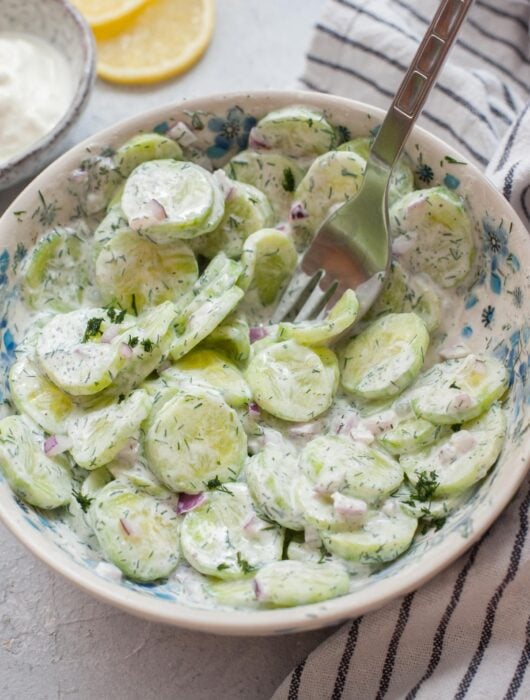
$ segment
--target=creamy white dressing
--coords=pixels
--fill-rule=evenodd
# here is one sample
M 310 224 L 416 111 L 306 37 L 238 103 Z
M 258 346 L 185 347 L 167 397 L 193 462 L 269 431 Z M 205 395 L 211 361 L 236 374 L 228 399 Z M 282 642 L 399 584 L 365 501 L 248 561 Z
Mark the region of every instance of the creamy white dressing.
M 38 37 L 30 34 L 14 32 L 0 32 L 0 163 L 19 155 L 51 131 L 66 112 L 74 91 L 73 77 L 66 59 L 53 45 Z

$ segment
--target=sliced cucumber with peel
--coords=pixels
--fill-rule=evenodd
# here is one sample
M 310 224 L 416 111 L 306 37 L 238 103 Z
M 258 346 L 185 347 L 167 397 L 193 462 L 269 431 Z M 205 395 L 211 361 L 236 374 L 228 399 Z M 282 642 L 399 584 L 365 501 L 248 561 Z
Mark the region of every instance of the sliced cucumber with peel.
M 72 478 L 68 460 L 65 455 L 49 456 L 45 454 L 45 437 L 41 430 L 23 416 L 13 415 L 0 420 L 0 468 L 13 491 L 26 502 L 43 509 L 53 509 L 69 503 L 72 495 Z
M 347 290 L 323 320 L 294 323 L 283 322 L 279 324 L 277 336 L 277 340 L 292 339 L 304 345 L 314 346 L 331 343 L 354 324 L 359 310 L 359 303 L 354 290 Z
M 206 489 L 212 480 L 220 483 L 236 479 L 243 466 L 247 453 L 247 438 L 237 414 L 224 400 L 218 392 L 201 386 L 184 385 L 182 389 L 174 391 L 174 395 L 157 408 L 156 404 L 145 426 L 145 453 L 151 469 L 164 485 L 177 492 L 198 493 Z
M 212 349 L 220 352 L 239 366 L 245 365 L 249 358 L 250 352 L 249 325 L 244 315 L 240 314 L 236 311 L 225 318 L 202 342 L 201 347 Z
M 140 312 L 145 306 L 152 307 L 165 301 L 178 299 L 192 287 L 198 276 L 198 268 L 196 258 L 190 247 L 183 242 L 179 241 L 162 246 L 157 244 L 133 231 L 125 229 L 117 232 L 102 248 L 97 259 L 95 268 L 96 280 L 104 304 L 117 304 L 129 312 Z
M 315 160 L 296 189 L 293 199 L 293 206 L 290 213 L 290 220 L 296 247 L 299 251 L 306 248 L 321 225 L 334 206 L 338 205 L 355 196 L 362 183 L 365 166 L 365 161 L 354 152 L 340 151 L 331 151 L 320 156 Z
M 206 501 L 187 514 L 182 524 L 181 537 L 182 552 L 189 563 L 201 573 L 221 579 L 238 579 L 248 577 L 267 563 L 281 559 L 283 536 L 282 530 L 261 519 L 255 510 L 247 486 L 243 483 L 231 483 L 226 485 L 226 490 L 209 491 Z
M 399 393 L 411 383 L 419 373 L 423 365 L 429 342 L 429 334 L 423 321 L 414 312 L 413 313 L 388 314 L 379 318 L 348 343 L 342 354 L 341 367 L 341 379 L 343 387 L 354 395 L 364 399 L 376 399 L 392 397 Z
M 129 439 L 138 433 L 141 424 L 149 414 L 153 401 L 151 397 L 144 391 L 136 391 L 119 402 L 110 403 L 105 402 L 103 406 L 87 411 L 74 412 L 70 417 L 67 423 L 67 431 L 72 443 L 70 451 L 76 463 L 85 469 L 91 470 L 108 464 L 126 444 Z
M 230 178 L 254 186 L 265 194 L 272 208 L 277 220 L 283 221 L 287 220 L 293 199 L 293 194 L 304 174 L 304 170 L 298 165 L 296 161 L 283 154 L 247 150 L 239 153 L 230 160 L 225 169 Z
M 206 170 L 194 163 L 165 159 L 145 162 L 134 169 L 126 182 L 121 202 L 122 208 L 131 228 L 147 236 L 157 243 L 163 244 L 178 239 L 187 239 L 211 231 L 219 225 L 224 212 L 224 196 L 215 178 Z
M 494 403 L 487 412 L 471 421 L 463 423 L 460 430 L 454 433 L 449 437 L 438 441 L 433 445 L 419 452 L 402 456 L 400 462 L 411 482 L 416 485 L 423 472 L 434 473 L 438 484 L 433 495 L 438 498 L 449 497 L 463 492 L 485 476 L 498 457 L 503 446 L 506 430 L 506 417 L 501 407 Z
M 292 106 L 271 111 L 252 129 L 249 142 L 252 148 L 277 151 L 292 157 L 314 157 L 322 154 L 332 149 L 336 141 L 335 129 L 328 123 L 323 113 L 315 109 L 303 106 Z
M 133 170 L 142 163 L 147 161 L 165 159 L 170 159 L 181 160 L 183 154 L 180 145 L 175 141 L 159 134 L 155 133 L 144 133 L 134 136 L 118 148 L 113 158 L 117 168 L 123 177 L 128 177 Z
M 333 554 L 345 560 L 371 564 L 379 564 L 391 561 L 407 550 L 411 543 L 417 528 L 417 519 L 407 512 L 397 499 L 393 498 L 387 501 L 381 510 L 371 511 L 361 526 L 354 530 L 342 532 L 322 533 L 322 537 L 325 547 Z
M 245 277 L 249 280 L 248 291 L 255 290 L 261 304 L 267 306 L 274 303 L 295 269 L 297 262 L 297 254 L 292 240 L 289 235 L 277 229 L 263 229 L 254 233 L 246 239 L 243 251 L 242 262 L 246 266 Z M 242 284 L 245 289 L 248 285 Z
M 143 582 L 150 582 L 165 578 L 176 568 L 179 560 L 179 524 L 175 512 L 162 502 L 149 495 L 121 482 L 114 480 L 98 491 L 89 510 L 89 518 L 99 543 L 107 559 L 119 568 L 129 578 Z
M 507 370 L 499 360 L 491 356 L 470 354 L 465 357 L 446 361 L 435 365 L 421 377 L 421 382 L 411 401 L 412 407 L 417 416 L 436 424 L 455 424 L 470 420 L 480 415 L 495 401 L 503 396 L 508 387 L 509 378 Z
M 254 586 L 257 598 L 260 603 L 273 607 L 290 607 L 298 605 L 306 605 L 320 602 L 346 594 L 349 590 L 349 577 L 346 570 L 336 564 L 326 563 L 314 563 L 286 560 L 267 564 L 258 571 L 254 580 Z
M 327 348 L 317 348 L 311 349 L 290 340 L 280 343 L 275 343 L 266 347 L 253 357 L 246 372 L 246 378 L 256 402 L 265 410 L 277 417 L 287 421 L 304 422 L 311 420 L 328 409 L 331 404 L 338 386 L 338 364 L 335 354 Z
M 412 272 L 422 272 L 427 274 L 438 284 L 444 288 L 454 287 L 464 280 L 470 272 L 475 254 L 475 246 L 472 222 L 460 197 L 443 186 L 414 191 L 395 203 L 389 212 L 392 234 L 394 238 L 393 250 L 398 256 L 401 263 Z

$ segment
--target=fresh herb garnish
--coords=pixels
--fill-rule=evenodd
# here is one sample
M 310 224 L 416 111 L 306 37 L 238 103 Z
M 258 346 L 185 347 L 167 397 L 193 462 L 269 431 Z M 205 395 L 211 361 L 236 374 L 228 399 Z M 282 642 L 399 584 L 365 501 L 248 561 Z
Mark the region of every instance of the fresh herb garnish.
M 118 399 L 118 404 L 122 403 L 125 399 L 126 398 L 125 394 L 119 394 Z
M 282 186 L 285 191 L 289 192 L 293 192 L 295 189 L 295 181 L 293 173 L 291 168 L 289 166 L 283 170 L 283 177 Z
M 225 563 L 222 563 L 217 566 L 217 570 L 220 571 L 224 570 L 229 568 L 229 565 Z
M 152 340 L 150 339 L 145 339 L 141 341 L 141 344 L 145 352 L 150 352 L 154 349 L 154 344 Z
M 427 502 L 431 501 L 440 483 L 436 471 L 427 472 L 426 470 L 419 473 L 418 480 L 411 490 L 410 500 L 413 501 Z
M 111 306 L 106 308 L 107 315 L 110 321 L 117 324 L 123 322 L 126 313 L 125 309 L 119 309 Z
M 85 343 L 92 338 L 102 334 L 101 325 L 105 319 L 102 318 L 94 317 L 89 319 L 83 336 L 82 342 Z
M 139 338 L 136 336 L 129 336 L 127 343 L 127 345 L 131 348 L 133 348 L 137 346 L 139 342 Z
M 132 294 L 131 303 L 131 305 L 134 315 L 138 316 L 137 304 L 136 303 L 136 298 L 135 294 Z
M 256 569 L 252 566 L 242 557 L 240 552 L 237 552 L 237 562 L 241 570 L 244 574 L 246 574 L 250 573 Z
M 75 498 L 79 504 L 82 510 L 86 513 L 94 499 L 88 496 L 83 495 L 80 491 L 74 489 L 72 492 Z
M 215 490 L 233 495 L 233 494 L 220 480 L 218 476 L 215 477 L 206 482 L 206 487 L 209 489 Z

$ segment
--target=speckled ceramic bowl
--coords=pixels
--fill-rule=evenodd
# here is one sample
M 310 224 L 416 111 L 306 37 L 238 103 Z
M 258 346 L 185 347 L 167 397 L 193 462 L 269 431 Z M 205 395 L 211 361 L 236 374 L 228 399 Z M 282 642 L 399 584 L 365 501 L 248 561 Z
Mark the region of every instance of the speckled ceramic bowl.
M 59 155 L 65 148 L 65 140 L 70 130 L 80 117 L 87 103 L 94 80 L 95 72 L 95 49 L 91 30 L 78 11 L 66 0 L 0 0 L 0 32 L 9 31 L 22 32 L 35 35 L 50 42 L 65 56 L 72 72 L 73 83 L 76 87 L 67 111 L 52 130 L 22 153 L 0 163 L 0 191 L 32 176 Z
M 177 576 L 159 585 L 142 585 L 127 580 L 113 581 L 96 568 L 101 559 L 97 549 L 83 543 L 67 528 L 62 511 L 47 515 L 23 504 L 15 497 L 5 481 L 0 482 L 0 516 L 3 522 L 34 554 L 59 573 L 102 600 L 145 618 L 189 628 L 227 634 L 274 634 L 305 630 L 337 623 L 376 608 L 394 598 L 420 586 L 462 554 L 487 529 L 512 498 L 526 473 L 530 454 L 530 393 L 526 383 L 530 344 L 530 238 L 510 206 L 475 167 L 465 164 L 461 154 L 418 127 L 409 141 L 407 149 L 414 163 L 419 186 L 443 183 L 465 197 L 476 223 L 480 263 L 474 283 L 461 291 L 459 304 L 451 310 L 453 324 L 444 344 L 466 343 L 473 351 L 490 351 L 505 362 L 511 376 L 511 388 L 507 406 L 509 427 L 506 442 L 497 464 L 460 510 L 451 515 L 441 529 L 419 536 L 407 553 L 359 585 L 351 594 L 319 604 L 276 610 L 205 609 L 197 602 L 182 603 L 184 583 Z M 104 154 L 140 130 L 167 131 L 174 122 L 184 121 L 197 137 L 199 145 L 217 168 L 246 144 L 249 130 L 257 119 L 272 109 L 291 104 L 307 104 L 323 109 L 331 122 L 343 129 L 346 136 L 366 135 L 383 119 L 380 109 L 335 97 L 306 93 L 266 93 L 209 97 L 158 109 L 121 123 L 71 150 L 33 181 L 0 219 L 0 281 L 3 297 L 0 315 L 0 354 L 4 399 L 9 397 L 5 377 L 19 341 L 15 311 L 19 290 L 16 272 L 30 245 L 53 225 L 66 224 L 78 214 L 79 192 L 92 209 L 101 206 L 96 193 L 86 195 L 94 183 L 101 185 L 101 173 L 78 169 L 87 154 Z

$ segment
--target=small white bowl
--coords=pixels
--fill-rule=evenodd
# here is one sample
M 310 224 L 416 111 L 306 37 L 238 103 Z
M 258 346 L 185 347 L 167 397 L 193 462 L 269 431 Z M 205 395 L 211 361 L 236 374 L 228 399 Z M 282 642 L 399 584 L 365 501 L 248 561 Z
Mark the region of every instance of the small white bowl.
M 420 535 L 406 553 L 369 578 L 361 580 L 350 594 L 318 604 L 272 610 L 205 609 L 200 603 L 182 599 L 185 582 L 174 577 L 155 585 L 142 585 L 125 579 L 114 580 L 105 567 L 100 567 L 101 555 L 97 548 L 75 536 L 60 512 L 47 513 L 26 505 L 17 499 L 0 473 L 0 518 L 24 545 L 50 567 L 97 598 L 144 618 L 192 629 L 225 634 L 257 635 L 296 632 L 338 623 L 374 609 L 417 588 L 456 559 L 485 532 L 510 501 L 527 473 L 530 453 L 530 396 L 528 379 L 530 346 L 530 238 L 511 206 L 475 166 L 461 162 L 466 158 L 437 138 L 417 126 L 406 146 L 418 178 L 426 186 L 444 183 L 465 198 L 476 225 L 481 269 L 471 288 L 464 291 L 450 312 L 451 325 L 444 343 L 449 346 L 465 342 L 474 353 L 488 349 L 506 363 L 512 382 L 508 404 L 508 435 L 498 463 L 439 531 Z M 205 152 L 215 167 L 220 167 L 236 152 L 245 146 L 251 126 L 269 111 L 292 104 L 304 104 L 323 110 L 332 124 L 340 128 L 345 138 L 369 134 L 383 119 L 383 110 L 347 99 L 306 92 L 259 92 L 211 96 L 159 108 L 111 127 L 72 149 L 33 181 L 15 201 L 0 220 L 0 390 L 8 397 L 7 373 L 21 335 L 17 327 L 21 319 L 17 306 L 20 290 L 17 273 L 29 247 L 53 226 L 68 225 L 79 216 L 80 194 L 94 212 L 104 204 L 98 194 L 102 179 L 81 166 L 88 154 L 105 156 L 140 130 L 164 133 L 173 125 L 183 121 L 197 138 L 194 146 Z
M 95 49 L 93 37 L 89 26 L 76 9 L 67 0 L 0 0 L 0 32 L 9 31 L 21 32 L 34 35 L 49 42 L 64 55 L 71 69 L 73 82 L 76 87 L 67 110 L 60 120 L 49 132 L 23 152 L 0 164 L 0 191 L 35 174 L 60 154 L 64 147 L 64 140 L 71 128 L 77 121 L 85 108 L 93 85 L 95 74 Z

